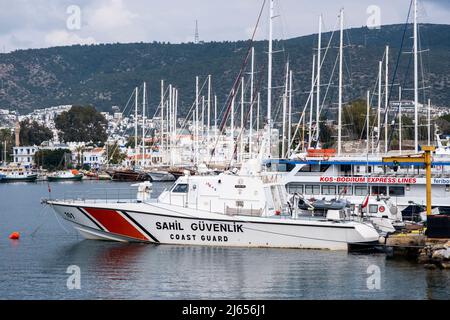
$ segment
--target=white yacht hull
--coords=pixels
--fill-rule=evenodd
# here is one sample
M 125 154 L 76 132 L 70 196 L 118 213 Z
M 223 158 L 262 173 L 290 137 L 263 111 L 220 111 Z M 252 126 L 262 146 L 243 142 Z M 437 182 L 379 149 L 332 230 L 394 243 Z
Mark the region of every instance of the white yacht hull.
M 150 177 L 152 182 L 169 182 L 174 181 L 176 180 L 175 176 L 170 173 L 166 172 L 149 172 L 148 174 Z
M 240 247 L 285 248 L 348 250 L 350 245 L 366 245 L 378 243 L 379 235 L 372 225 L 353 222 L 339 222 L 296 219 L 278 217 L 268 218 L 240 216 L 229 216 L 159 203 L 116 203 L 112 204 L 102 203 L 66 202 L 48 201 L 56 212 L 66 220 L 74 224 L 75 228 L 87 239 L 128 242 L 142 242 L 158 244 Z

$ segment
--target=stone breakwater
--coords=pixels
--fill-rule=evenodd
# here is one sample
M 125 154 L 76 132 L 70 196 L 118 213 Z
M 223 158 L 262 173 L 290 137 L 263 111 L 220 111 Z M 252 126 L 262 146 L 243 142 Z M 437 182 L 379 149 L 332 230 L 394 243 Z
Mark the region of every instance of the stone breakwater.
M 443 269 L 450 270 L 450 241 L 446 239 L 428 239 L 426 243 L 424 248 L 419 250 L 418 262 L 423 264 L 428 269 L 436 269 L 438 268 Z

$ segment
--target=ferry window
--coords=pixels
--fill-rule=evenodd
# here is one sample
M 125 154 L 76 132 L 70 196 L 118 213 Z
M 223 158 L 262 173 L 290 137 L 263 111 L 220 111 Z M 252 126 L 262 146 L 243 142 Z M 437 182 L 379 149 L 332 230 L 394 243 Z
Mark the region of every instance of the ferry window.
M 387 186 L 372 186 L 371 189 L 371 194 L 374 195 L 387 195 Z
M 368 188 L 364 186 L 356 186 L 354 192 L 355 190 L 354 194 L 357 196 L 366 196 L 368 193 Z
M 341 185 L 339 186 L 338 187 L 338 194 L 343 195 L 351 195 L 352 193 L 352 188 L 351 186 L 347 186 Z
M 311 172 L 311 167 L 310 165 L 306 165 L 302 167 L 299 171 L 300 172 Z
M 320 186 L 318 185 L 306 185 L 305 188 L 305 194 L 312 195 L 320 195 Z
M 188 184 L 179 184 L 177 185 L 176 185 L 172 191 L 174 193 L 187 193 L 189 188 Z
M 369 213 L 374 214 L 378 213 L 378 205 L 369 205 Z
M 291 164 L 290 163 L 286 164 L 286 172 L 290 172 L 295 169 L 296 165 L 295 164 Z
M 290 182 L 287 186 L 288 193 L 292 194 L 295 193 L 303 194 L 304 189 L 303 184 L 291 183 Z
M 330 167 L 330 165 L 321 165 L 320 168 L 320 172 L 322 172 L 322 173 L 327 171 Z
M 405 196 L 405 187 L 401 186 L 390 186 L 389 189 L 389 196 Z
M 336 186 L 322 186 L 322 194 L 325 195 L 336 195 Z

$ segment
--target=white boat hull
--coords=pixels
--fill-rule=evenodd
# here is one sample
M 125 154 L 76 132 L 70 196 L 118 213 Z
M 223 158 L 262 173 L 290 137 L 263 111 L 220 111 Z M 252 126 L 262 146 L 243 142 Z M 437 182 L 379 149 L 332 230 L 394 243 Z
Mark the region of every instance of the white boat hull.
M 174 181 L 177 179 L 172 174 L 165 172 L 149 172 L 148 174 L 150 177 L 152 182 L 169 182 Z
M 297 220 L 279 217 L 269 218 L 234 216 L 229 216 L 180 207 L 171 206 L 159 203 L 140 203 L 88 204 L 81 202 L 64 202 L 50 201 L 49 203 L 60 216 L 74 224 L 75 228 L 87 239 L 128 242 L 141 242 L 161 244 L 241 247 L 282 248 L 324 249 L 333 250 L 348 250 L 350 245 L 367 245 L 377 243 L 379 236 L 372 225 L 353 222 L 340 222 L 309 220 Z

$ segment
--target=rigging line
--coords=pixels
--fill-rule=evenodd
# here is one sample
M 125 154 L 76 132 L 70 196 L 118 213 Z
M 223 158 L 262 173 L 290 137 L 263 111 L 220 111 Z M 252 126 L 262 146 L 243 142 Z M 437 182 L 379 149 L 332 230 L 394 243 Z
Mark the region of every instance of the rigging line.
M 339 56 L 337 56 L 335 62 L 330 78 L 330 80 L 327 86 L 326 92 L 325 93 L 323 102 L 321 107 L 319 111 L 319 114 L 321 114 L 325 106 L 325 100 L 328 96 L 329 91 L 332 86 L 334 74 L 335 74 L 339 59 Z M 313 134 L 315 134 L 317 130 L 317 126 L 315 127 L 313 131 Z
M 391 95 L 393 91 L 393 87 L 396 79 L 399 66 L 404 45 L 405 38 L 409 20 L 411 13 L 413 2 L 415 0 L 411 0 L 406 21 L 404 28 L 401 44 L 398 54 L 397 59 L 396 66 L 394 70 L 394 73 L 392 77 L 391 86 L 387 88 L 388 92 L 388 104 L 387 104 L 383 120 L 383 123 L 385 123 L 385 120 L 388 114 L 391 99 Z M 392 140 L 393 136 L 393 132 L 395 131 L 395 126 L 398 114 L 398 109 L 394 119 L 394 124 L 392 127 L 393 130 L 390 130 L 389 136 L 387 144 L 389 149 L 391 145 Z M 379 147 L 381 135 L 379 135 L 376 146 Z M 412 58 L 412 54 L 410 57 L 410 61 L 411 63 Z M 410 64 L 409 62 L 408 71 Z
M 228 96 L 225 105 L 227 106 L 226 111 L 222 118 L 220 126 L 220 135 L 222 135 L 225 129 L 226 123 L 228 119 L 231 109 L 231 105 L 236 96 L 238 86 L 247 65 L 248 65 L 248 61 L 251 54 L 251 49 L 254 45 L 254 41 L 260 22 L 267 0 L 264 0 L 260 10 L 254 30 L 248 46 L 247 53 L 242 63 L 241 68 L 237 77 L 236 78 Z M 219 140 L 219 134 L 213 147 L 212 154 L 216 154 L 215 153 Z
M 236 137 L 236 142 L 234 142 L 234 148 L 232 157 L 230 160 L 229 166 L 231 166 L 231 165 L 234 160 L 235 156 L 237 156 L 237 153 L 238 141 L 240 141 L 241 134 L 243 134 L 243 129 L 241 128 L 240 132 L 237 138 Z M 264 76 L 263 72 L 261 72 L 259 76 L 257 84 L 254 89 L 255 90 L 257 90 L 254 92 L 258 92 L 258 89 L 260 89 L 262 85 L 262 83 Z M 253 94 L 253 100 L 251 103 L 253 106 L 255 102 L 256 102 L 258 98 L 257 94 Z M 245 122 L 248 122 L 248 120 L 250 113 L 250 109 L 248 109 L 247 112 L 245 120 Z M 256 124 L 256 120 L 255 118 L 255 122 Z M 212 154 L 211 157 L 212 159 Z
M 314 97 L 314 90 L 310 90 L 307 101 L 306 102 L 301 116 L 298 122 L 291 141 L 291 144 L 288 149 L 291 149 L 293 144 L 295 143 L 295 138 L 300 129 L 303 119 L 305 116 L 306 109 L 309 107 L 310 102 Z M 337 25 L 339 20 L 337 20 L 330 37 L 326 52 L 325 53 L 322 62 L 321 67 L 322 67 L 328 52 L 331 46 L 331 43 L 333 38 L 336 31 Z M 318 81 L 318 78 L 317 74 L 314 81 L 314 85 L 316 86 Z M 301 145 L 298 145 L 296 149 L 298 152 L 298 147 Z
M 183 130 L 187 127 L 191 112 L 192 112 L 193 121 L 194 123 L 194 108 L 196 107 L 196 103 L 197 99 L 201 97 L 201 93 L 205 87 L 208 81 L 208 77 L 206 77 L 204 82 L 200 88 L 198 93 L 198 97 L 195 98 L 193 103 L 192 103 L 191 107 L 188 112 L 188 113 L 185 118 L 183 123 L 182 124 L 181 129 Z

